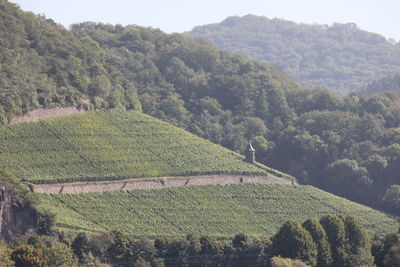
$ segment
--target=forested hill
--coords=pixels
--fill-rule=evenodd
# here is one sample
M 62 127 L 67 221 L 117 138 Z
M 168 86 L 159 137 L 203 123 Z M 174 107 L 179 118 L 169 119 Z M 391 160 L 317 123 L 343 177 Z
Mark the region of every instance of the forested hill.
M 70 32 L 50 19 L 22 11 L 15 5 L 6 1 L 0 1 L 0 121 L 4 123 L 14 116 L 42 107 L 65 106 L 76 106 L 88 109 L 111 108 L 123 106 L 129 109 L 142 109 L 137 94 L 139 90 L 144 111 L 165 119 L 176 120 L 183 120 L 187 112 L 182 97 L 186 100 L 209 95 L 226 94 L 225 101 L 234 101 L 237 106 L 242 105 L 249 97 L 256 98 L 258 87 L 278 89 L 297 86 L 286 76 L 268 65 L 255 62 L 223 52 L 207 42 L 194 41 L 179 34 L 168 35 L 158 30 L 133 26 L 124 27 L 90 23 L 85 23 L 73 26 Z M 251 84 L 254 88 L 253 92 L 247 96 L 239 90 Z
M 380 35 L 361 30 L 353 23 L 342 24 L 336 23 L 331 26 L 325 25 L 317 25 L 299 24 L 281 19 L 271 19 L 250 15 L 242 17 L 229 17 L 220 23 L 196 27 L 186 35 L 201 37 L 212 41 L 221 48 L 246 55 L 254 59 L 266 61 L 283 69 L 298 81 L 308 87 L 321 87 L 333 89 L 344 94 L 352 91 L 356 91 L 374 80 L 396 73 L 400 71 L 400 43 L 395 44 Z
M 57 106 L 76 106 L 89 109 L 103 107 L 113 107 L 120 103 L 131 109 L 140 109 L 140 104 L 138 100 L 134 83 L 126 77 L 112 72 L 112 66 L 106 64 L 107 56 L 103 49 L 95 42 L 89 38 L 78 38 L 70 32 L 50 19 L 30 13 L 21 11 L 18 6 L 6 1 L 0 1 L 0 123 L 5 123 L 15 116 L 39 108 L 45 108 Z

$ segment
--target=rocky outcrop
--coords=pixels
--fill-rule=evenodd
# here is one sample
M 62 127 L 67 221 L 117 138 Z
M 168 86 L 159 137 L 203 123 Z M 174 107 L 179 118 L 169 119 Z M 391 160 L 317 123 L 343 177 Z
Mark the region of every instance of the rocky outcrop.
M 15 197 L 14 193 L 1 184 L 0 187 L 0 240 L 9 241 L 14 238 L 22 236 L 31 235 L 37 232 L 38 224 L 38 219 L 36 211 L 32 208 L 25 205 Z

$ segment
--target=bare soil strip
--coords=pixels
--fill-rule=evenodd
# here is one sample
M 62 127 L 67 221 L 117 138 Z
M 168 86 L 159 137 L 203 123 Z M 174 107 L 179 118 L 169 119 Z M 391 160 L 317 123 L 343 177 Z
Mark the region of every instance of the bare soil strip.
M 60 107 L 62 108 L 41 109 L 34 110 L 29 112 L 29 114 L 21 116 L 18 116 L 10 121 L 10 124 L 15 124 L 25 122 L 29 122 L 40 121 L 38 120 L 49 118 L 75 114 L 78 113 L 82 113 L 86 111 L 84 110 L 79 110 L 74 107 Z
M 42 184 L 34 185 L 33 191 L 37 193 L 47 193 L 74 194 L 94 192 L 115 191 L 119 191 L 143 189 L 159 189 L 169 187 L 174 187 L 200 185 L 217 185 L 247 183 L 272 184 L 285 184 L 292 185 L 297 183 L 284 179 L 273 177 L 247 176 L 238 176 L 230 175 L 228 176 L 212 175 L 206 176 L 195 176 L 173 177 L 164 177 L 110 181 L 88 182 L 49 184 Z

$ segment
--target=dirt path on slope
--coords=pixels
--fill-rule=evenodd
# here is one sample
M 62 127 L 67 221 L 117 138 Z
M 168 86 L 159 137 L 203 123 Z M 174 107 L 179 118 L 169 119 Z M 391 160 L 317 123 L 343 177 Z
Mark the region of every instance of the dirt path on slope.
M 123 180 L 109 181 L 87 182 L 51 184 L 40 184 L 34 185 L 33 191 L 39 193 L 51 193 L 74 194 L 94 192 L 115 191 L 145 189 L 159 189 L 169 187 L 174 187 L 200 185 L 217 185 L 248 183 L 271 184 L 284 184 L 293 185 L 298 183 L 275 177 L 247 176 L 225 175 L 208 175 L 206 176 L 193 176 L 171 177 L 165 177 Z
M 61 107 L 59 108 L 43 109 L 39 109 L 31 111 L 26 115 L 20 116 L 14 117 L 16 118 L 11 119 L 10 124 L 15 124 L 25 122 L 29 122 L 40 121 L 38 120 L 49 118 L 75 114 L 85 112 L 85 110 L 79 110 L 74 107 Z

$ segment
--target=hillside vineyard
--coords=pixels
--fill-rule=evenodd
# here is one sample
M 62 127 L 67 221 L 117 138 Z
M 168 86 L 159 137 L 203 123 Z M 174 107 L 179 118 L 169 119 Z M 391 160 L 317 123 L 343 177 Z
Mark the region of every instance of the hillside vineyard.
M 309 186 L 241 184 L 239 185 L 216 185 L 181 187 L 149 190 L 137 190 L 121 192 L 90 193 L 74 195 L 53 194 L 49 195 L 40 195 L 42 202 L 42 207 L 48 209 L 56 214 L 58 219 L 58 226 L 69 229 L 89 231 L 98 231 L 119 230 L 135 236 L 183 236 L 189 233 L 201 234 L 219 237 L 230 237 L 238 233 L 243 232 L 253 236 L 268 235 L 273 235 L 286 220 L 291 219 L 301 222 L 310 217 L 318 217 L 328 214 L 352 214 L 358 217 L 371 235 L 383 235 L 396 230 L 397 226 L 396 220 L 382 213 Z
M 195 136 L 183 130 L 139 112 L 113 110 L 105 112 L 94 112 L 45 120 L 35 123 L 24 123 L 0 128 L 0 140 L 3 144 L 0 149 L 0 166 L 7 169 L 11 170 L 22 179 L 34 183 L 48 183 L 81 181 L 114 180 L 149 177 L 191 175 L 224 174 L 241 174 L 265 176 L 270 175 L 286 176 L 284 174 L 266 167 L 246 163 L 243 156 Z

